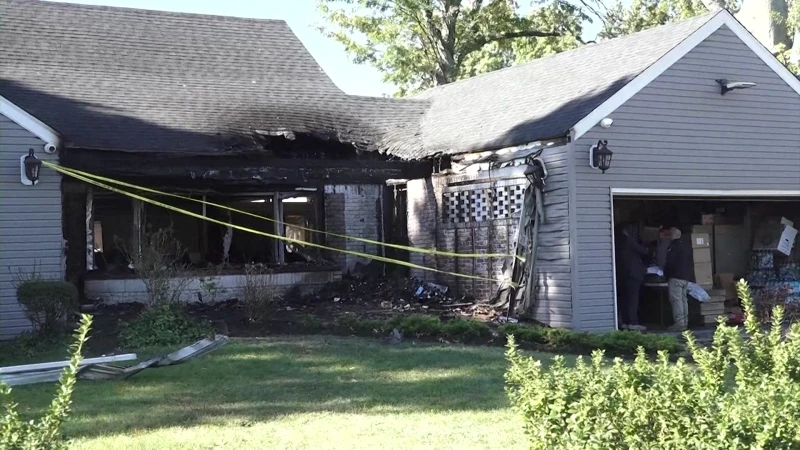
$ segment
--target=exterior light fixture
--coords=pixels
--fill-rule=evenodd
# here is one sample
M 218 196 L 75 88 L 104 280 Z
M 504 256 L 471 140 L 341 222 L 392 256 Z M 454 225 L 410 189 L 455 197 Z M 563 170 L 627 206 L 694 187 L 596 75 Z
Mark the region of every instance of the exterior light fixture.
M 32 186 L 38 183 L 42 161 L 35 156 L 34 149 L 30 148 L 27 156 L 21 157 L 21 180 L 22 184 Z
M 731 82 L 725 79 L 719 79 L 715 81 L 720 85 L 721 95 L 725 95 L 726 93 L 734 90 L 751 88 L 757 85 L 752 82 Z
M 524 173 L 530 184 L 540 189 L 540 190 L 544 188 L 547 177 L 548 176 L 547 169 L 543 161 L 538 157 L 541 153 L 541 150 L 531 157 L 526 158 L 527 167 Z
M 607 140 L 599 140 L 597 144 L 589 150 L 590 167 L 601 170 L 604 174 L 610 167 L 613 152 L 607 147 Z

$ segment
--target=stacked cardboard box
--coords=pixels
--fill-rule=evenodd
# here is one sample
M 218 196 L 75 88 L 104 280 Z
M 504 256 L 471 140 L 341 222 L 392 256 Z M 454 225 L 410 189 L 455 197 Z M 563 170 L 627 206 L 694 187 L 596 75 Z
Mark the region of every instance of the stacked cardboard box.
M 708 293 L 710 297 L 708 301 L 700 303 L 700 314 L 705 325 L 709 325 L 716 324 L 718 316 L 725 315 L 725 307 L 726 293 L 724 289 L 719 289 L 717 290 L 709 290 Z
M 711 237 L 710 227 L 702 226 L 693 227 L 691 239 L 692 243 L 694 262 L 694 270 L 696 283 L 707 290 L 712 289 L 714 284 L 713 273 Z

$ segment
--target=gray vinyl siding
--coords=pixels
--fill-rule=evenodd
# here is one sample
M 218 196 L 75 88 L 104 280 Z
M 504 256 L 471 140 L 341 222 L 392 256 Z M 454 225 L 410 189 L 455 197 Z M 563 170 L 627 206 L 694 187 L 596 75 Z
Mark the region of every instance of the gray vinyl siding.
M 537 283 L 537 301 L 534 315 L 535 319 L 553 327 L 572 328 L 572 294 L 570 254 L 569 161 L 570 145 L 548 149 L 543 152 L 543 159 L 548 171 L 544 199 L 545 221 L 540 225 L 536 265 Z
M 577 268 L 576 309 L 579 313 L 575 324 L 583 330 L 592 331 L 610 330 L 614 325 L 614 290 L 610 193 L 612 188 L 663 189 L 766 190 L 800 190 L 800 97 L 727 28 L 722 27 L 609 116 L 615 121 L 610 129 L 595 128 L 575 142 L 576 203 L 575 216 Z M 614 154 L 610 170 L 604 174 L 588 167 L 588 149 L 600 139 L 607 139 Z M 757 82 L 757 87 L 732 92 L 722 97 L 715 79 Z
M 51 155 L 43 154 L 43 141 L 4 116 L 0 115 L 0 339 L 7 339 L 31 328 L 17 300 L 12 274 L 33 271 L 34 264 L 43 276 L 60 279 L 64 277 L 60 176 L 48 169 L 42 168 L 40 180 L 36 186 L 25 186 L 20 183 L 20 173 L 19 158 L 27 153 L 29 148 L 34 148 L 38 157 L 44 159 L 54 159 Z

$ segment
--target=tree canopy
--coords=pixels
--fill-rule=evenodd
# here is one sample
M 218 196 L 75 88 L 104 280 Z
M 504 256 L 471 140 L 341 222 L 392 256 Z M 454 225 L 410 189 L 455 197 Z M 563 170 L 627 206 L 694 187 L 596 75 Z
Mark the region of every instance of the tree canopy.
M 381 72 L 385 81 L 398 87 L 396 94 L 401 96 L 578 47 L 584 44 L 582 36 L 588 24 L 596 23 L 601 26 L 597 39 L 608 39 L 703 14 L 710 9 L 724 8 L 736 14 L 741 6 L 741 0 L 633 0 L 627 3 L 620 0 L 608 7 L 603 0 L 535 0 L 527 7 L 521 7 L 516 0 L 316 0 L 327 25 L 319 27 L 324 33 L 342 44 L 357 63 L 371 64 Z M 796 30 L 800 24 L 800 0 L 786 0 L 788 13 L 775 19 L 788 30 Z M 789 66 L 791 58 L 786 46 L 775 49 L 780 59 Z

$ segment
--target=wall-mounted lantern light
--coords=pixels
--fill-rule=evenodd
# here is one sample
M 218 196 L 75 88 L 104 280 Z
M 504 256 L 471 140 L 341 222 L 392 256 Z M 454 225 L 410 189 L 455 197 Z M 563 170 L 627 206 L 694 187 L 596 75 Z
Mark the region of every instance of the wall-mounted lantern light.
M 590 166 L 595 169 L 600 169 L 604 174 L 610 167 L 613 152 L 607 147 L 607 140 L 599 140 L 597 144 L 591 148 L 589 152 Z
M 21 164 L 21 181 L 23 185 L 33 186 L 38 183 L 40 171 L 43 162 L 35 156 L 34 149 L 30 148 L 27 156 L 23 156 L 20 158 Z

